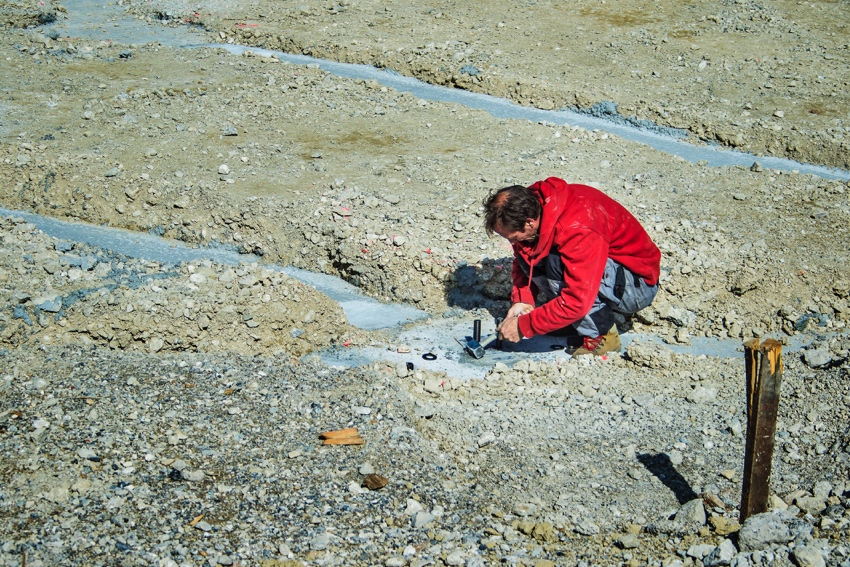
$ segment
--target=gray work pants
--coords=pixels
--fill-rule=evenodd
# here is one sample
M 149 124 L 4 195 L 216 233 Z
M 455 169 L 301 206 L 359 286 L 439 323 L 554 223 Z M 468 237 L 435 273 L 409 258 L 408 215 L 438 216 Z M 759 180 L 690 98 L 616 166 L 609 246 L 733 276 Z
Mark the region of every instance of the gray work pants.
M 586 316 L 571 326 L 582 336 L 596 337 L 607 333 L 614 325 L 616 321 L 616 313 L 625 314 L 634 314 L 652 303 L 658 291 L 658 285 L 649 286 L 642 278 L 632 273 L 628 269 L 609 258 L 607 262 L 596 300 Z

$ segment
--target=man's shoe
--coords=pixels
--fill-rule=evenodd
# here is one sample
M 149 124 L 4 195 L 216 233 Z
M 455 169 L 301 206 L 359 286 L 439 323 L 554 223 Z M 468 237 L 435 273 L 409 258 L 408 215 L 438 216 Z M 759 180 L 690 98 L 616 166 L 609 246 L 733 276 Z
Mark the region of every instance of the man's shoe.
M 585 337 L 582 346 L 573 351 L 572 356 L 578 356 L 592 354 L 598 356 L 614 351 L 619 351 L 621 348 L 621 340 L 616 326 L 613 326 L 607 334 L 596 337 Z

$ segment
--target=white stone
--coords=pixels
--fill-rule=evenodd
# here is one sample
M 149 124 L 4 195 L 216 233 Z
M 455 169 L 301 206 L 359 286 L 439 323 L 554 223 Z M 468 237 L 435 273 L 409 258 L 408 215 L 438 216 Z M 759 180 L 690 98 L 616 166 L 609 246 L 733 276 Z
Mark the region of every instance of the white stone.
M 407 499 L 407 506 L 404 512 L 405 515 L 412 515 L 424 509 L 421 503 L 413 499 Z
M 182 470 L 181 473 L 182 478 L 187 481 L 192 482 L 202 482 L 205 478 L 205 473 L 200 470 Z
M 825 567 L 826 563 L 825 559 L 819 550 L 811 546 L 802 546 L 794 549 L 791 554 L 796 564 L 800 567 Z
M 481 435 L 477 441 L 478 447 L 483 447 L 490 444 L 496 440 L 496 435 L 492 432 L 488 431 Z
M 433 378 L 429 378 L 424 381 L 423 387 L 425 391 L 433 393 L 441 393 L 443 390 L 443 381 L 439 379 Z
M 425 526 L 433 522 L 436 518 L 434 515 L 423 510 L 422 510 L 415 513 L 412 520 L 412 526 L 415 528 L 420 528 Z
M 687 555 L 696 559 L 702 560 L 702 559 L 716 548 L 716 546 L 709 544 L 698 544 L 690 547 L 687 551 Z

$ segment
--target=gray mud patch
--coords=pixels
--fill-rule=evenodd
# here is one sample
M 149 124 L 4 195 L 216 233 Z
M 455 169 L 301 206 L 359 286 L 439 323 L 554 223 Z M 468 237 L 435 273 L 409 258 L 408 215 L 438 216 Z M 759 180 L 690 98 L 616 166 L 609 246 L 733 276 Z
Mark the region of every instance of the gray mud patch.
M 155 44 L 177 47 L 192 43 L 192 38 L 205 37 L 207 33 L 190 25 L 185 16 L 177 14 L 166 8 L 156 12 L 141 21 L 126 14 L 119 4 L 105 3 L 96 0 L 72 0 L 61 13 L 49 21 L 41 22 L 43 32 L 55 38 L 59 35 L 79 41 L 101 41 L 125 45 L 136 45 Z M 165 25 L 170 23 L 184 24 L 177 27 Z

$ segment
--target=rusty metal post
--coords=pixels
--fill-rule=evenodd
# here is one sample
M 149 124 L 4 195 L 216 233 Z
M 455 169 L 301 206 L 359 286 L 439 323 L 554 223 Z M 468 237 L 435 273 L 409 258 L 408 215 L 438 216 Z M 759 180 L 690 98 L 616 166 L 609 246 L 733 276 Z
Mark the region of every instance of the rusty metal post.
M 769 482 L 771 472 L 782 375 L 781 344 L 773 339 L 767 339 L 760 346 L 757 338 L 744 342 L 746 367 L 747 413 L 747 432 L 743 482 L 739 522 L 743 523 L 748 517 L 768 510 Z

